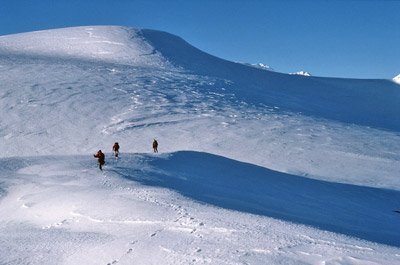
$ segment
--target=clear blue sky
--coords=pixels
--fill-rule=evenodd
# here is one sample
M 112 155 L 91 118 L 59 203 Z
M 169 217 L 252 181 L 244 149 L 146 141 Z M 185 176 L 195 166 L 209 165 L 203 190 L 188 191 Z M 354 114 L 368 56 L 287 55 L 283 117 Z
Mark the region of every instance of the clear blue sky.
M 87 25 L 119 25 L 167 31 L 183 38 L 191 44 L 202 50 L 218 57 L 233 61 L 267 64 L 277 71 L 286 73 L 304 70 L 318 76 L 366 78 L 392 78 L 400 73 L 400 1 L 379 0 L 335 1 L 320 0 L 306 1 L 229 0 L 85 0 L 2 0 L 0 4 L 0 35 L 4 35 L 38 30 Z

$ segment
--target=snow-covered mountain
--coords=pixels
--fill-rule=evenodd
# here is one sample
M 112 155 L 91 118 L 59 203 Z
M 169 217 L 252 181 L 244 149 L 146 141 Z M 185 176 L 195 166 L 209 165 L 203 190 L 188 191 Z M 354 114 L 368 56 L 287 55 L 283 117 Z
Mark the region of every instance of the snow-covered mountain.
M 400 84 L 400 74 L 395 77 L 393 79 L 395 82 Z
M 295 73 L 289 73 L 292 75 L 299 75 L 306 76 L 310 76 L 312 75 L 308 72 L 304 71 L 300 71 Z
M 269 66 L 262 63 L 257 63 L 255 64 L 251 64 L 252 66 L 257 68 L 270 71 L 274 71 L 274 69 L 273 69 Z
M 274 71 L 274 69 L 269 66 L 262 63 L 253 63 L 255 64 L 246 63 L 238 62 L 238 63 L 248 66 L 264 70 L 270 71 Z
M 389 80 L 366 80 L 310 77 L 282 74 L 223 60 L 198 50 L 180 38 L 166 32 L 113 26 L 92 26 L 42 31 L 0 37 L 0 233 L 0 264 L 199 264 L 399 264 L 400 230 L 398 226 L 400 193 L 398 173 L 400 168 L 400 91 L 397 84 Z M 106 164 L 102 173 L 98 170 L 93 154 L 100 149 L 106 152 Z M 112 158 L 111 147 L 116 140 L 122 145 L 119 161 Z M 158 139 L 160 153 L 152 153 L 151 142 Z

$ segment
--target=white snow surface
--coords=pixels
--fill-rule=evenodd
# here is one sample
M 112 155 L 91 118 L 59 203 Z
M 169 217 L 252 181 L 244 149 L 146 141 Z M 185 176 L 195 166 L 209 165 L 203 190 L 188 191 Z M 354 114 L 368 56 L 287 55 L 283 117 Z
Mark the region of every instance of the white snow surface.
M 141 38 L 133 37 L 138 35 L 140 31 L 138 29 L 121 27 L 108 27 L 106 31 L 101 27 L 79 27 L 77 28 L 69 28 L 32 32 L 22 34 L 18 34 L 0 37 L 0 49 L 6 53 L 11 52 L 16 54 L 34 56 L 66 58 L 74 58 L 88 60 L 107 62 L 124 63 L 132 65 L 159 67 L 166 63 L 157 53 L 152 54 L 153 48 Z
M 400 214 L 393 211 L 400 210 L 400 91 L 397 84 L 388 80 L 362 80 L 309 77 L 280 74 L 226 61 L 204 53 L 177 37 L 165 32 L 114 26 L 92 26 L 41 31 L 0 37 L 0 260 L 0 264 L 400 264 Z M 101 148 L 106 154 L 106 164 L 100 172 L 92 155 Z M 111 147 L 116 140 L 121 147 L 119 160 L 112 157 Z M 152 139 L 159 141 L 159 153 L 152 153 Z

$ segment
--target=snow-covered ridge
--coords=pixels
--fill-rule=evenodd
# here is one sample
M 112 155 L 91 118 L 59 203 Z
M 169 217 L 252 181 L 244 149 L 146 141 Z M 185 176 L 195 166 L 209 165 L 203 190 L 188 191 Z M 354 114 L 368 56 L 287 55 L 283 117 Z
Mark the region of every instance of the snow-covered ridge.
M 274 72 L 275 70 L 269 66 L 262 63 L 256 63 L 252 64 L 248 63 L 238 62 L 236 63 L 242 64 L 248 66 L 249 66 L 260 69 Z
M 71 58 L 121 63 L 132 65 L 139 65 L 144 66 L 148 65 L 155 66 L 162 66 L 168 63 L 154 51 L 153 47 L 146 42 L 140 34 L 140 29 L 116 26 L 89 26 L 87 27 L 80 27 L 56 29 L 32 32 L 3 36 L 0 37 L 0 54 L 5 52 L 33 56 L 43 56 L 63 58 Z

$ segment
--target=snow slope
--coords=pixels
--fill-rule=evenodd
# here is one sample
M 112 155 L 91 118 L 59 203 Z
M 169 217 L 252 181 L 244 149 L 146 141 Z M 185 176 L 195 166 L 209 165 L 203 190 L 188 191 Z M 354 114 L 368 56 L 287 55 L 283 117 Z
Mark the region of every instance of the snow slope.
M 165 62 L 162 57 L 153 52 L 153 47 L 139 38 L 131 37 L 139 35 L 139 29 L 116 27 L 108 27 L 106 31 L 101 27 L 87 27 L 79 28 L 68 28 L 53 30 L 33 32 L 0 37 L 1 53 L 39 57 L 55 57 L 61 59 L 72 59 L 98 61 L 119 63 L 126 63 L 133 65 L 155 67 L 162 67 Z
M 395 114 L 400 112 L 398 86 L 389 80 L 369 80 L 347 79 L 308 77 L 282 74 L 274 72 L 266 72 L 242 65 L 222 60 L 204 53 L 188 44 L 180 38 L 164 32 L 143 30 L 143 34 L 149 42 L 169 60 L 188 70 L 199 74 L 227 79 L 233 82 L 233 88 L 239 91 L 234 95 L 239 95 L 254 103 L 261 103 L 269 105 L 274 104 L 291 111 L 300 112 L 310 115 L 363 125 L 389 129 L 399 130 L 400 118 Z
M 390 80 L 366 80 L 307 77 L 281 74 L 222 60 L 196 49 L 178 37 L 164 32 L 123 27 L 96 26 L 51 30 L 0 37 L 0 158 L 0 234 L 0 263 L 13 264 L 117 264 L 130 264 L 134 261 L 144 264 L 158 264 L 161 259 L 167 264 L 300 264 L 400 264 L 398 215 L 392 211 L 399 210 L 400 128 L 399 86 Z M 121 144 L 121 159 L 116 163 L 107 152 L 107 164 L 103 174 L 96 170 L 96 162 L 92 156 L 98 149 L 109 151 L 116 140 Z M 158 139 L 160 154 L 150 155 L 153 138 Z
M 1 264 L 161 264 L 296 264 L 398 264 L 400 249 L 358 239 L 352 236 L 376 229 L 372 234 L 375 239 L 389 242 L 398 238 L 398 228 L 388 232 L 384 220 L 392 220 L 392 226 L 396 225 L 396 216 L 387 212 L 387 196 L 397 200 L 399 195 L 391 196 L 389 191 L 378 191 L 369 211 L 364 211 L 363 187 L 348 186 L 342 191 L 343 185 L 305 180 L 265 169 L 205 153 L 179 152 L 170 154 L 153 155 L 149 154 L 126 154 L 117 162 L 107 154 L 106 164 L 103 174 L 98 171 L 90 156 L 59 156 L 12 158 L 1 158 L 0 169 L 3 174 L 2 181 L 7 183 L 8 194 L 0 201 L 1 224 L 0 230 Z M 347 228 L 357 224 L 359 230 L 350 237 L 320 229 L 281 220 L 292 219 L 292 215 L 322 223 L 334 217 L 337 228 Z M 352 200 L 345 208 L 338 211 L 347 199 Z M 351 215 L 347 210 L 354 210 Z

